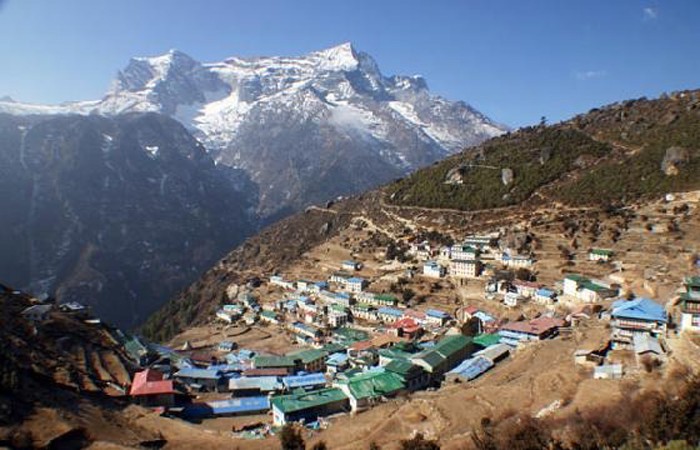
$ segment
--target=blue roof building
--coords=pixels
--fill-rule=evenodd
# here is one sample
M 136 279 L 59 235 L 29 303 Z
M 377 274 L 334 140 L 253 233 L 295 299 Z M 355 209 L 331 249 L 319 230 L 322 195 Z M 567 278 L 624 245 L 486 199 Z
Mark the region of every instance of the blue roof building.
M 477 356 L 472 358 L 471 358 L 464 361 L 446 374 L 446 380 L 455 382 L 460 381 L 465 382 L 476 378 L 493 367 L 494 363 L 489 358 L 482 356 Z
M 268 396 L 258 396 L 218 401 L 214 401 L 202 403 L 195 403 L 185 407 L 182 414 L 185 419 L 199 419 L 208 417 L 253 414 L 264 412 L 270 410 L 270 402 Z
M 290 390 L 298 388 L 311 388 L 320 386 L 324 386 L 326 383 L 326 379 L 323 373 L 312 373 L 304 375 L 289 376 L 282 378 L 282 383 L 286 389 Z
M 646 334 L 657 337 L 665 334 L 668 321 L 668 314 L 663 306 L 648 298 L 639 298 L 632 300 L 620 300 L 613 302 L 611 315 L 612 321 L 612 342 L 613 348 L 633 348 L 634 335 Z

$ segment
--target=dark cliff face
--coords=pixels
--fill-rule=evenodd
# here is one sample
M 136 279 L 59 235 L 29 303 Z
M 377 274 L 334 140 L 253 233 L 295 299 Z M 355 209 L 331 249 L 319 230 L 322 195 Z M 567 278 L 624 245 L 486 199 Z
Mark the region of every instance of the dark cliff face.
M 92 305 L 100 316 L 121 326 L 134 326 L 178 290 L 194 280 L 202 271 L 254 230 L 255 225 L 250 212 L 256 203 L 255 188 L 241 172 L 215 165 L 202 146 L 177 121 L 155 114 L 131 114 L 110 118 L 88 116 L 26 117 L 0 116 L 0 230 L 0 278 L 10 284 L 56 295 L 60 301 L 75 300 Z

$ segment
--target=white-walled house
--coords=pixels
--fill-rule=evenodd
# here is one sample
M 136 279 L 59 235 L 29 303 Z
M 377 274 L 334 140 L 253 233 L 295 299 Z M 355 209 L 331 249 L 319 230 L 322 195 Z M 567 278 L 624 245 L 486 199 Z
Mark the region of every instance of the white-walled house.
M 445 269 L 439 264 L 435 261 L 428 261 L 423 264 L 423 275 L 433 278 L 439 278 L 443 277 L 445 273 Z

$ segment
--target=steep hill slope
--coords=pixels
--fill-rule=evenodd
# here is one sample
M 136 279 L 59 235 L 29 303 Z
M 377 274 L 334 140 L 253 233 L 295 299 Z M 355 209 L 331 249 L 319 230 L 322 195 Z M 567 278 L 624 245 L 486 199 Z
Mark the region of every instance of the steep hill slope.
M 700 187 L 700 91 L 687 91 L 656 100 L 641 99 L 614 104 L 550 127 L 533 127 L 491 140 L 474 151 L 450 158 L 428 169 L 419 171 L 387 188 L 391 201 L 395 205 L 459 209 L 464 211 L 515 205 L 527 200 L 563 202 L 569 204 L 600 204 L 634 199 L 645 196 Z
M 403 236 L 406 229 L 422 229 L 461 234 L 539 223 L 544 231 L 561 227 L 564 232 L 570 222 L 583 223 L 596 211 L 605 216 L 610 213 L 611 235 L 615 235 L 616 220 L 610 202 L 632 205 L 639 200 L 658 198 L 669 191 L 687 191 L 700 188 L 700 112 L 698 91 L 691 91 L 656 100 L 639 100 L 603 108 L 558 125 L 526 129 L 493 139 L 478 147 L 446 160 L 378 190 L 323 208 L 313 208 L 268 228 L 236 249 L 149 320 L 143 330 L 154 338 L 165 339 L 195 323 L 203 323 L 224 299 L 227 286 L 239 284 L 254 276 L 266 276 L 275 270 L 283 271 L 301 263 L 302 254 L 335 238 L 350 240 L 353 229 L 371 228 L 374 232 L 394 238 Z M 508 184 L 503 183 L 503 169 L 511 169 L 513 177 Z M 618 143 L 623 132 L 628 143 Z M 645 126 L 637 126 L 642 119 Z
M 433 162 L 505 131 L 505 127 L 496 124 L 464 102 L 450 101 L 430 93 L 425 80 L 418 76 L 384 76 L 371 56 L 345 44 L 299 57 L 230 58 L 220 62 L 203 64 L 175 49 L 161 56 L 133 58 L 120 73 L 103 100 L 48 107 L 0 100 L 0 111 L 15 114 L 46 113 L 56 114 L 65 113 L 116 115 L 128 112 L 158 112 L 179 120 L 197 137 L 220 164 L 244 169 L 259 187 L 259 213 L 269 220 L 297 211 L 310 203 L 325 201 L 342 194 L 361 192 Z
M 240 171 L 217 166 L 199 143 L 176 121 L 157 114 L 129 114 L 110 119 L 97 116 L 0 116 L 0 229 L 0 272 L 6 281 L 34 292 L 55 294 L 59 301 L 75 300 L 90 303 L 101 317 L 123 326 L 131 326 L 139 322 L 183 286 L 195 280 L 199 274 L 255 229 L 250 211 L 254 206 L 253 188 Z

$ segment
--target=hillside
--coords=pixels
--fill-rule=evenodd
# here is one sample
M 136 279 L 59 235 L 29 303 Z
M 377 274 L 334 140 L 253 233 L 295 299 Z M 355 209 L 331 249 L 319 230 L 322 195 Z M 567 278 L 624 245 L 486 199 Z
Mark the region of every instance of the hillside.
M 422 229 L 456 233 L 477 232 L 515 226 L 524 220 L 538 224 L 553 221 L 566 229 L 566 221 L 586 220 L 588 206 L 602 207 L 600 213 L 610 218 L 610 233 L 615 233 L 615 209 L 610 204 L 633 206 L 639 200 L 658 198 L 666 193 L 700 189 L 700 92 L 687 91 L 658 99 L 627 101 L 589 112 L 561 124 L 523 129 L 494 139 L 375 191 L 333 204 L 328 208 L 313 208 L 267 228 L 260 234 L 249 239 L 148 320 L 143 330 L 154 339 L 166 339 L 194 324 L 203 324 L 225 299 L 226 288 L 231 284 L 244 284 L 250 277 L 261 277 L 299 265 L 301 256 L 312 248 L 358 229 L 358 223 L 373 224 L 370 228 L 393 238 L 400 238 L 408 232 Z M 504 167 L 513 170 L 513 181 L 506 186 L 501 180 Z M 488 208 L 510 208 L 494 211 Z
M 62 302 L 74 301 L 87 302 L 105 319 L 124 327 L 140 323 L 169 297 L 197 278 L 199 274 L 255 229 L 253 188 L 242 172 L 218 166 L 184 127 L 172 119 L 156 114 L 127 114 L 114 118 L 94 116 L 43 116 L 19 117 L 0 114 L 0 230 L 0 272 L 7 283 L 25 288 L 37 295 L 50 294 Z
M 589 112 L 562 123 L 550 126 L 530 127 L 490 140 L 472 152 L 464 153 L 417 172 L 386 187 L 391 203 L 396 205 L 455 209 L 467 211 L 516 205 L 528 200 L 532 203 L 553 201 L 574 205 L 587 205 L 629 201 L 670 192 L 700 188 L 700 91 L 685 91 L 655 100 L 641 99 L 622 102 Z

